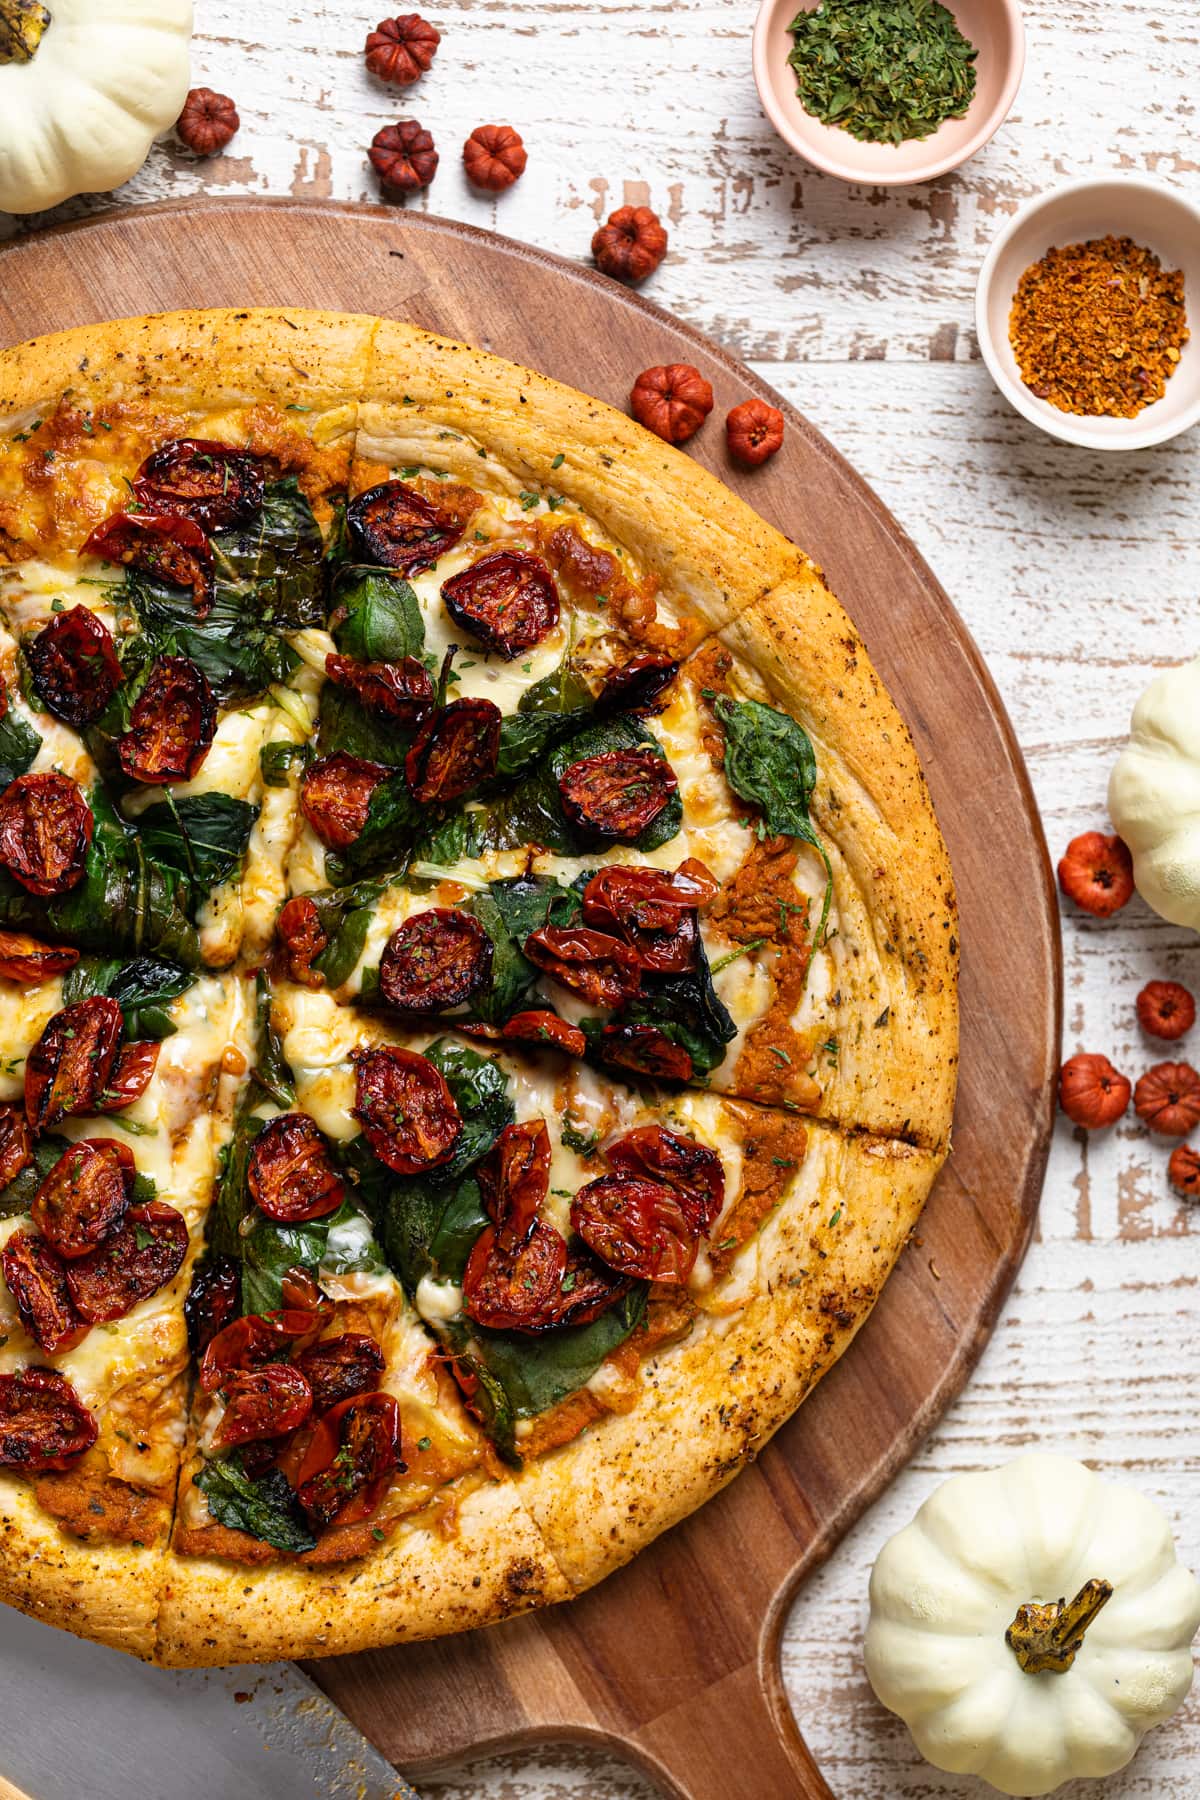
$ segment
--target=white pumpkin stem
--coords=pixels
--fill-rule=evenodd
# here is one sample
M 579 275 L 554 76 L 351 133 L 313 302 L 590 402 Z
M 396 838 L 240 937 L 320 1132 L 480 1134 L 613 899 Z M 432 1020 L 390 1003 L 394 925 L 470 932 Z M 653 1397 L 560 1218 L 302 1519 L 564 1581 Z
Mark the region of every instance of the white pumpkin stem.
M 1029 1603 L 1021 1605 L 1012 1624 L 1006 1631 L 1006 1642 L 1013 1651 L 1022 1670 L 1031 1674 L 1067 1672 L 1072 1666 L 1087 1630 L 1114 1592 L 1108 1581 L 1093 1579 L 1086 1582 L 1070 1603 L 1061 1598 L 1053 1603 Z
M 51 23 L 51 12 L 38 0 L 0 0 L 0 64 L 31 61 L 45 31 Z

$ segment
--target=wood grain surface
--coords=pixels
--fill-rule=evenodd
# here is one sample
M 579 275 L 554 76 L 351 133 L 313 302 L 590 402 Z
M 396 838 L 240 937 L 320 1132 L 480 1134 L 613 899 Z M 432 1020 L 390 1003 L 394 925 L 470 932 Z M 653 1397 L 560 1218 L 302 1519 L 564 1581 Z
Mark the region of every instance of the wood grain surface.
M 971 325 L 974 278 L 992 234 L 1024 198 L 1062 180 L 1110 169 L 1155 174 L 1200 197 L 1195 121 L 1200 51 L 1193 0 L 1101 8 L 1091 0 L 1042 0 L 1027 9 L 1026 79 L 1009 122 L 968 166 L 924 188 L 888 191 L 842 186 L 793 159 L 761 116 L 748 65 L 754 0 L 595 0 L 440 0 L 423 8 L 444 33 L 438 61 L 414 89 L 389 93 L 362 71 L 361 38 L 387 8 L 312 0 L 198 0 L 193 76 L 237 97 L 243 126 L 228 155 L 201 164 L 167 140 L 117 199 L 138 202 L 202 193 L 372 198 L 364 147 L 381 124 L 414 115 L 436 132 L 444 163 L 422 206 L 584 260 L 595 220 L 626 197 L 656 205 L 671 228 L 671 254 L 648 288 L 653 299 L 717 338 L 798 405 L 856 465 L 916 540 L 968 622 L 1014 720 L 1055 855 L 1073 832 L 1104 821 L 1105 781 L 1136 693 L 1153 672 L 1198 650 L 1195 571 L 1200 540 L 1200 441 L 1196 433 L 1158 450 L 1110 459 L 1053 444 L 1006 408 L 980 363 Z M 979 1783 L 931 1771 L 870 1693 L 860 1663 L 867 1571 L 879 1545 L 948 1473 L 991 1466 L 1036 1444 L 1066 1450 L 1156 1496 L 1174 1521 L 1184 1556 L 1199 1564 L 1200 1251 L 1193 1217 L 1166 1189 L 1166 1150 L 1129 1125 L 1088 1144 L 1059 1121 L 1034 1246 L 975 1377 L 899 1478 L 801 1591 L 782 1638 L 785 1687 L 840 1800 L 983 1800 Z M 1132 1013 L 1136 989 L 1154 974 L 1200 982 L 1196 938 L 1159 922 L 1137 901 L 1107 925 L 1065 919 L 1066 1049 L 1103 1049 L 1132 1075 L 1155 1058 Z M 428 1800 L 645 1800 L 653 1790 L 625 1765 L 577 1744 L 516 1751 L 422 1786 Z M 1200 1792 L 1200 1698 L 1151 1737 L 1126 1775 L 1067 1791 L 1076 1800 L 1186 1800 Z M 527 176 L 499 202 L 470 192 L 458 167 L 458 144 L 483 119 L 512 120 L 531 149 Z M 97 212 L 113 201 L 102 195 L 62 208 L 55 217 Z M 0 214 L 0 237 L 26 228 Z

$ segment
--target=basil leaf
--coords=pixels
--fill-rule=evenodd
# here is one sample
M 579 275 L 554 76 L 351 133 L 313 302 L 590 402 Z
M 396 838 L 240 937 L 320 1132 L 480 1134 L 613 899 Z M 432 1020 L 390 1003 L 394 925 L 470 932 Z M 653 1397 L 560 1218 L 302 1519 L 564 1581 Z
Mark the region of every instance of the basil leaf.
M 173 869 L 187 881 L 199 904 L 215 886 L 229 879 L 239 869 L 259 809 L 221 792 L 211 791 L 155 803 L 138 816 L 136 829 L 147 854 Z
M 19 776 L 27 772 L 35 759 L 42 743 L 42 738 L 25 720 L 10 710 L 0 721 L 0 789 L 6 787 Z
M 316 1540 L 301 1515 L 295 1495 L 281 1470 L 274 1468 L 254 1479 L 243 1470 L 240 1452 L 236 1450 L 225 1457 L 208 1460 L 194 1478 L 217 1522 L 231 1529 L 242 1531 L 282 1551 L 299 1553 L 315 1548 Z
M 63 978 L 62 1001 L 64 1008 L 96 995 L 105 995 L 117 1001 L 124 1014 L 126 1035 L 131 1039 L 161 1039 L 174 1034 L 176 1027 L 169 1015 L 169 1004 L 195 984 L 196 974 L 171 961 L 147 954 L 128 960 L 92 954 L 84 956 Z
M 409 583 L 394 572 L 362 565 L 348 565 L 339 569 L 333 581 L 331 624 L 335 641 L 341 653 L 358 661 L 401 662 L 406 656 L 421 657 L 425 643 L 424 626 L 417 597 Z
M 70 1146 L 70 1140 L 56 1134 L 51 1134 L 38 1139 L 33 1150 L 33 1162 L 15 1176 L 0 1192 L 0 1218 L 10 1218 L 28 1213 L 40 1185 Z
M 713 708 L 726 737 L 724 764 L 726 777 L 735 794 L 760 809 L 766 834 L 796 836 L 816 850 L 826 868 L 827 882 L 820 923 L 813 943 L 820 944 L 823 940 L 832 894 L 832 870 L 829 857 L 811 822 L 810 809 L 817 778 L 817 764 L 812 742 L 803 727 L 790 716 L 756 701 L 736 701 L 721 696 Z

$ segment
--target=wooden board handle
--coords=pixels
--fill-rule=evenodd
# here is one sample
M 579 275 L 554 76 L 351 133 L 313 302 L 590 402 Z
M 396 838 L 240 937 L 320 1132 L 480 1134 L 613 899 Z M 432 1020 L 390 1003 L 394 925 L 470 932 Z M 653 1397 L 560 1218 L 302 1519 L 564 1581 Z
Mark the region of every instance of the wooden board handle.
M 635 1739 L 646 1768 L 673 1800 L 836 1800 L 798 1731 L 778 1676 L 765 1682 L 755 1665 L 749 1664 L 643 1727 Z

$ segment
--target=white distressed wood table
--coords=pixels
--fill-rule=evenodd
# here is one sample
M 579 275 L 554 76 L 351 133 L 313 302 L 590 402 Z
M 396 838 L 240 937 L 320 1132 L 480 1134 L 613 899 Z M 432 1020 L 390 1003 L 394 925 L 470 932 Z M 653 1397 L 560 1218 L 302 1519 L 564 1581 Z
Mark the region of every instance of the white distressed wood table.
M 356 0 L 198 0 L 192 79 L 235 97 L 243 124 L 227 155 L 202 164 L 165 142 L 119 197 L 132 203 L 197 192 L 376 198 L 364 148 L 383 123 L 414 116 L 435 133 L 443 167 L 418 205 L 584 259 L 595 222 L 623 201 L 650 202 L 669 223 L 672 251 L 647 291 L 755 366 L 814 420 L 873 484 L 917 542 L 972 628 L 1009 707 L 1032 773 L 1053 854 L 1077 831 L 1103 823 L 1106 778 L 1135 696 L 1154 671 L 1200 650 L 1200 432 L 1161 449 L 1111 460 L 1050 442 L 1006 408 L 979 360 L 971 324 L 975 273 L 995 229 L 1023 198 L 1061 180 L 1105 169 L 1157 173 L 1200 196 L 1195 97 L 1200 88 L 1200 34 L 1194 0 L 1108 5 L 1091 0 L 1035 0 L 1028 9 L 1028 71 L 1012 117 L 994 142 L 960 172 L 915 190 L 850 189 L 792 158 L 761 115 L 749 68 L 753 0 L 432 0 L 422 9 L 444 34 L 435 66 L 413 90 L 385 90 L 364 72 L 361 42 L 385 7 Z M 1192 1567 L 1200 1561 L 1200 1216 L 1175 1202 L 1165 1183 L 1166 1150 L 1129 1125 L 1089 1143 L 1059 1124 L 1036 1243 L 973 1383 L 905 1473 L 801 1595 L 789 1629 L 784 1672 L 805 1733 L 840 1800 L 980 1800 L 981 1786 L 931 1771 L 869 1691 L 861 1665 L 867 1572 L 877 1548 L 946 1474 L 991 1466 L 1033 1446 L 1056 1448 L 1136 1483 L 1166 1506 Z M 1136 1028 L 1133 996 L 1155 974 L 1200 985 L 1200 944 L 1134 902 L 1111 923 L 1065 919 L 1066 1050 L 1101 1050 L 1132 1075 L 1157 1059 Z M 490 1760 L 425 1790 L 428 1800 L 647 1800 L 649 1790 L 627 1770 L 580 1749 Z M 1102 1789 L 1108 1800 L 1193 1800 L 1200 1791 L 1200 1697 Z M 476 123 L 514 123 L 531 153 L 527 175 L 498 202 L 474 196 L 463 179 L 458 149 Z M 60 210 L 73 217 L 108 204 L 101 196 Z M 1099 1784 L 1080 1783 L 1068 1800 L 1098 1800 Z M 0 238 L 22 228 L 0 214 Z

